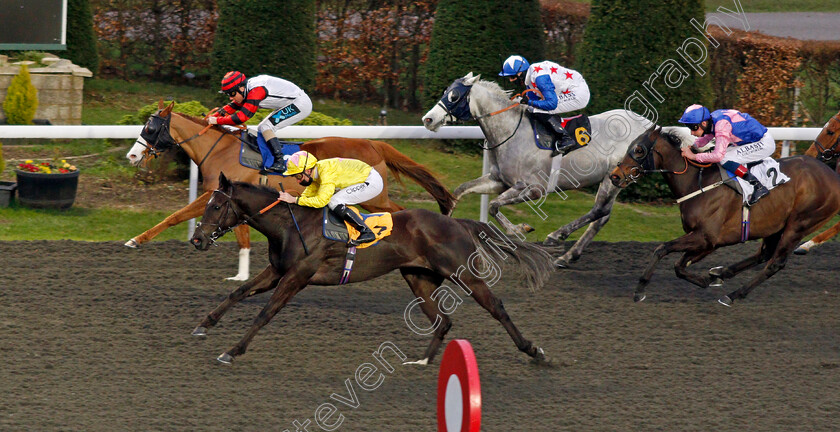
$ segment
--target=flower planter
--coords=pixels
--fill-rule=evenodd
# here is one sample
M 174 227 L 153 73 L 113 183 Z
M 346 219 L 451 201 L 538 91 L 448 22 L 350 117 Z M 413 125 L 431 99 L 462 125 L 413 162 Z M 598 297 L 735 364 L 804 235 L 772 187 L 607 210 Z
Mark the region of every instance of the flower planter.
M 75 200 L 78 183 L 79 171 L 64 173 L 45 174 L 16 170 L 18 198 L 21 205 L 32 208 L 66 209 L 71 207 Z
M 0 181 L 0 208 L 8 207 L 10 203 L 14 196 L 15 190 L 18 185 L 14 182 L 4 181 Z

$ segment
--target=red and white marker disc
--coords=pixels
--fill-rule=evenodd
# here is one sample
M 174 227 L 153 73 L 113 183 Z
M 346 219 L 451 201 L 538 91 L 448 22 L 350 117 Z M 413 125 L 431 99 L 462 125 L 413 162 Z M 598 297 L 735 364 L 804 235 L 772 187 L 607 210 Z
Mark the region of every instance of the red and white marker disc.
M 481 414 L 481 394 L 477 362 L 471 345 L 468 341 L 461 339 L 455 339 L 448 344 L 443 355 L 439 372 L 437 408 L 438 426 L 438 432 L 480 432 Z

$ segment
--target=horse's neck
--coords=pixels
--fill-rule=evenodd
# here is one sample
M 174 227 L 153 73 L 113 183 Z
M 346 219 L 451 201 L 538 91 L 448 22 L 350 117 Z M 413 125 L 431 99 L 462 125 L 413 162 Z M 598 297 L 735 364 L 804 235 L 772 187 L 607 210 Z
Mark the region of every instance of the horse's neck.
M 677 155 L 671 155 L 665 164 L 661 168 L 670 172 L 663 173 L 667 184 L 674 194 L 679 198 L 697 190 L 701 181 L 708 183 L 709 176 L 713 175 L 714 171 L 706 171 L 702 172 L 705 179 L 700 178 L 701 170 L 693 164 L 688 163 L 686 159 Z
M 478 121 L 493 155 L 497 160 L 498 164 L 502 165 L 508 162 L 520 161 L 524 157 L 536 152 L 524 151 L 534 145 L 530 121 L 524 112 L 524 108 L 516 107 L 494 115 L 488 114 L 508 107 L 515 102 L 508 101 L 491 93 L 489 89 L 478 87 L 479 91 L 474 94 L 475 115 L 485 115 Z
M 246 213 L 242 218 L 252 217 L 248 224 L 269 238 L 273 238 L 283 242 L 285 229 L 296 224 L 300 226 L 313 223 L 321 224 L 320 208 L 305 207 L 283 202 L 276 203 L 270 209 L 264 210 L 275 202 L 277 197 L 268 195 L 263 198 L 248 198 L 236 200 L 236 205 Z M 265 211 L 261 216 L 260 211 Z
M 196 164 L 201 164 L 212 150 L 212 154 L 220 154 L 231 150 L 234 146 L 230 145 L 236 140 L 231 136 L 219 135 L 220 131 L 210 129 L 203 135 L 198 135 L 204 127 L 173 112 L 170 127 L 170 133 L 175 140 L 181 143 L 181 146 L 187 154 Z

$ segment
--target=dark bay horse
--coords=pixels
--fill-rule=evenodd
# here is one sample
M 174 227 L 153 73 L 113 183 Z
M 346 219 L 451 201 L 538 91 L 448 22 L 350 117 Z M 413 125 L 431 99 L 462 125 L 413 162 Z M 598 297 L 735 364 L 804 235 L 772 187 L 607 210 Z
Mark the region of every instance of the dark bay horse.
M 501 300 L 494 296 L 484 278 L 499 280 L 490 274 L 496 260 L 511 257 L 516 261 L 531 287 L 542 286 L 552 271 L 551 256 L 538 246 L 511 240 L 486 224 L 470 220 L 452 218 L 421 209 L 412 209 L 393 213 L 393 232 L 374 246 L 358 250 L 348 282 L 357 282 L 372 279 L 398 269 L 420 302 L 421 309 L 433 324 L 434 333 L 421 364 L 426 364 L 433 359 L 451 324 L 446 303 L 458 296 L 454 290 L 440 284 L 449 279 L 460 293 L 469 295 L 503 325 L 518 348 L 539 362 L 547 360 L 543 350 L 524 338 L 506 313 Z M 241 182 L 231 182 L 221 173 L 219 180 L 219 189 L 213 192 L 191 242 L 199 249 L 206 250 L 214 240 L 244 221 L 266 236 L 269 242 L 269 265 L 257 276 L 234 291 L 198 325 L 193 334 L 204 337 L 208 328 L 214 326 L 231 306 L 245 298 L 273 289 L 272 295 L 243 338 L 228 351 L 219 356 L 218 361 L 229 363 L 237 356 L 244 354 L 253 336 L 300 291 L 308 285 L 338 285 L 342 275 L 348 250 L 344 243 L 328 240 L 322 236 L 322 209 L 281 204 L 266 210 L 278 198 L 277 190 Z
M 125 245 L 135 248 L 153 238 L 168 228 L 193 218 L 200 216 L 213 191 L 218 187 L 217 180 L 223 170 L 231 179 L 257 184 L 261 181 L 259 171 L 242 166 L 239 162 L 240 140 L 237 134 L 215 125 L 205 133 L 200 134 L 208 125 L 203 119 L 172 112 L 174 102 L 166 107 L 160 102 L 158 112 L 150 116 L 139 138 L 126 156 L 135 167 L 150 155 L 166 151 L 177 145 L 181 147 L 198 166 L 203 178 L 204 193 L 188 205 L 172 214 L 152 228 L 128 241 Z M 359 159 L 374 167 L 383 177 L 383 193 L 359 206 L 370 212 L 393 212 L 405 208 L 389 200 L 387 184 L 387 174 L 389 169 L 398 180 L 403 175 L 413 180 L 430 193 L 437 202 L 442 213 L 448 214 L 454 206 L 455 198 L 429 169 L 415 162 L 385 142 L 371 140 L 329 137 L 306 142 L 300 147 L 320 159 L 339 157 Z M 250 248 L 250 234 L 246 225 L 236 231 L 240 252 L 239 273 L 230 280 L 248 280 L 248 252 Z M 281 182 L 286 191 L 301 191 L 302 187 L 292 178 L 270 175 L 267 184 L 279 190 Z
M 835 171 L 840 174 L 840 139 L 840 112 L 837 112 L 826 124 L 814 141 L 805 154 L 810 156 L 817 157 L 826 162 L 836 158 Z M 803 256 L 809 252 L 811 248 L 818 246 L 839 233 L 840 233 L 840 222 L 799 246 L 793 253 Z
M 721 247 L 741 242 L 742 198 L 727 187 L 719 187 L 682 202 L 679 207 L 685 235 L 657 247 L 635 290 L 634 301 L 644 300 L 644 293 L 658 261 L 671 252 L 683 252 L 683 256 L 675 264 L 676 275 L 702 288 L 717 285 L 743 271 L 766 262 L 762 270 L 739 289 L 719 299 L 720 303 L 730 306 L 733 300 L 742 299 L 755 287 L 783 268 L 789 256 L 801 239 L 824 224 L 840 211 L 840 178 L 823 163 L 811 157 L 799 156 L 779 160 L 782 170 L 791 180 L 774 188 L 769 195 L 751 208 L 750 239 L 763 239 L 757 253 L 727 267 L 712 268 L 706 276 L 689 273 L 686 267 L 699 261 Z M 699 189 L 699 185 L 708 186 L 722 179 L 716 168 L 701 176 L 701 168 L 688 162 L 681 154 L 680 146 L 690 144 L 681 140 L 675 135 L 654 128 L 639 136 L 631 145 L 627 154 L 610 176 L 613 183 L 620 187 L 625 187 L 646 173 L 661 172 L 675 196 L 682 197 Z

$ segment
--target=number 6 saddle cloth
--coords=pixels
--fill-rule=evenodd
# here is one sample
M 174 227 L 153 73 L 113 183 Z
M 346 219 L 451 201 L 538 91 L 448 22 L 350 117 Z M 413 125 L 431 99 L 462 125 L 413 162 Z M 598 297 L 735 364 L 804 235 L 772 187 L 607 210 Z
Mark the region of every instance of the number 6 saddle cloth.
M 355 228 L 334 214 L 328 207 L 324 207 L 323 218 L 323 233 L 325 238 L 332 240 L 344 242 L 357 238 L 360 233 Z M 367 226 L 375 233 L 376 237 L 374 241 L 355 246 L 358 248 L 366 248 L 376 244 L 383 238 L 391 234 L 393 227 L 393 222 L 391 213 L 380 213 L 364 214 L 358 211 L 358 209 L 352 206 L 347 207 L 361 216 Z

